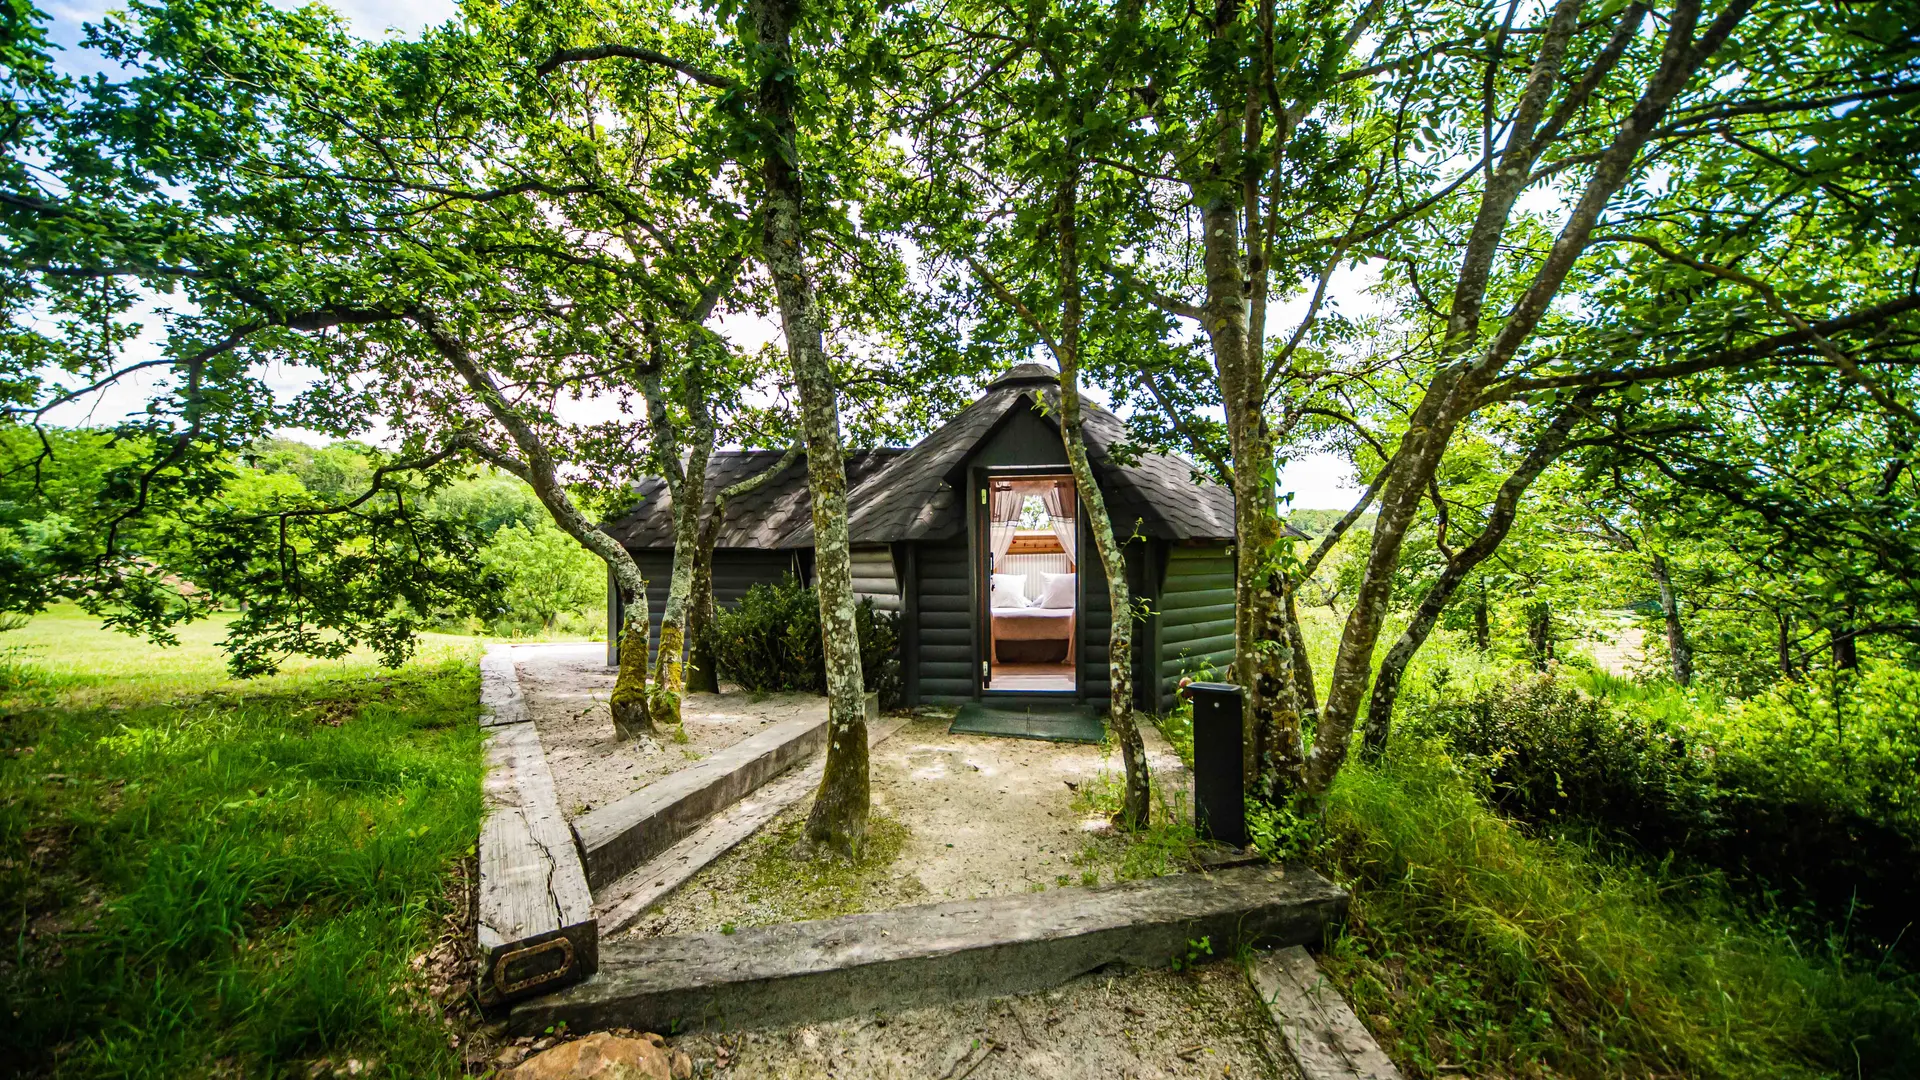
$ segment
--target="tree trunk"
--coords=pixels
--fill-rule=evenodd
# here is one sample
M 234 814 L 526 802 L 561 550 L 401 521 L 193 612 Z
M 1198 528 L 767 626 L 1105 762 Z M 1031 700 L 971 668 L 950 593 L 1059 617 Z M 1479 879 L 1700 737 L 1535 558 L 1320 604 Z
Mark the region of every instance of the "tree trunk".
M 1831 649 L 1835 670 L 1856 670 L 1859 664 L 1857 652 L 1856 640 L 1851 621 L 1830 631 Z
M 689 655 L 685 684 L 687 692 L 718 693 L 719 685 L 711 635 L 717 611 L 713 589 L 713 555 L 722 509 L 717 507 L 709 510 L 701 522 L 692 572 L 686 620 Z
M 1552 658 L 1552 625 L 1550 604 L 1546 601 L 1537 599 L 1530 602 L 1527 609 L 1527 629 L 1529 656 L 1536 670 L 1545 672 Z
M 706 471 L 715 436 L 710 424 L 692 433 L 692 442 L 678 490 L 672 494 L 675 531 L 674 548 L 668 594 L 664 604 L 650 702 L 655 724 L 678 727 L 682 722 L 680 706 L 685 680 L 686 629 L 696 570 L 701 560 L 700 532 L 706 497 Z
M 1791 619 L 1785 608 L 1777 608 L 1776 612 L 1777 626 L 1777 659 L 1779 674 L 1784 679 L 1794 679 L 1796 675 L 1792 654 Z
M 629 597 L 621 627 L 619 672 L 609 701 L 617 740 L 653 730 L 647 708 L 647 650 L 649 618 L 646 577 L 625 547 L 599 528 L 578 509 L 562 485 L 550 451 L 534 425 L 514 410 L 488 371 L 474 359 L 464 343 L 427 310 L 416 310 L 410 315 L 496 421 L 507 431 L 523 458 L 515 458 L 474 435 L 461 440 L 484 459 L 529 483 L 558 526 L 609 564 L 623 593 Z
M 791 53 L 791 27 L 798 10 L 797 0 L 750 0 L 748 8 L 764 57 L 756 91 L 756 108 L 763 123 L 761 173 L 764 192 L 762 254 L 776 289 L 788 353 L 798 394 L 807 455 L 815 544 L 815 587 L 819 602 L 829 704 L 829 740 L 822 782 L 807 822 L 807 835 L 812 842 L 856 856 L 865 838 L 870 802 L 867 738 L 860 653 L 856 634 L 843 450 L 838 420 L 836 387 L 824 347 L 822 319 L 804 251 L 806 229 L 794 110 L 799 90 Z
M 1296 601 L 1294 587 L 1286 589 L 1284 613 L 1292 652 L 1295 699 L 1297 703 L 1303 727 L 1311 725 L 1317 717 L 1318 703 L 1314 677 Z
M 712 506 L 704 516 L 699 530 L 688 605 L 687 628 L 690 657 L 686 688 L 693 692 L 718 692 L 719 686 L 716 658 L 711 633 L 718 612 L 713 589 L 713 559 L 719 533 L 725 522 L 729 501 L 762 487 L 781 473 L 798 458 L 802 444 L 794 442 L 774 465 L 715 493 Z
M 1690 687 L 1693 676 L 1691 648 L 1682 622 L 1677 597 L 1672 587 L 1669 570 L 1664 558 L 1657 553 L 1652 556 L 1651 571 L 1658 587 L 1660 602 L 1664 618 L 1672 678 L 1680 687 Z
M 1381 663 L 1369 701 L 1362 752 L 1370 760 L 1377 760 L 1387 745 L 1398 696 L 1407 666 L 1425 642 L 1461 583 L 1503 543 L 1518 514 L 1521 499 L 1534 480 L 1561 453 L 1573 425 L 1589 406 L 1596 394 L 1588 390 L 1579 395 L 1542 430 L 1528 454 L 1498 489 L 1484 528 L 1467 545 L 1454 553 L 1415 611 L 1413 617 Z M 1485 651 L 1486 614 L 1485 579 L 1481 579 L 1476 616 Z
M 1077 244 L 1077 176 L 1071 164 L 1067 178 L 1060 184 L 1056 209 L 1058 225 L 1062 303 L 1060 346 L 1057 355 L 1061 404 L 1061 433 L 1079 494 L 1107 580 L 1111 615 L 1109 649 L 1110 717 L 1113 733 L 1121 751 L 1125 777 L 1123 804 L 1116 823 L 1127 830 L 1148 825 L 1150 810 L 1150 783 L 1143 742 L 1133 713 L 1132 652 L 1133 608 L 1124 553 L 1117 541 L 1103 496 L 1092 471 L 1084 437 L 1082 404 L 1077 383 L 1078 353 L 1082 315 L 1079 254 Z
M 1484 654 L 1491 650 L 1490 623 L 1490 615 L 1485 580 L 1481 579 L 1476 595 L 1473 612 L 1473 627 L 1476 650 Z
M 1491 172 L 1463 253 L 1439 369 L 1410 417 L 1383 492 L 1372 546 L 1356 600 L 1346 624 L 1307 770 L 1307 784 L 1315 792 L 1327 789 L 1348 754 L 1352 729 L 1372 671 L 1372 657 L 1386 613 L 1404 539 L 1457 426 L 1475 408 L 1477 395 L 1508 364 L 1530 338 L 1593 236 L 1594 228 L 1675 97 L 1751 9 L 1751 0 L 1733 0 L 1698 41 L 1694 36 L 1701 5 L 1695 0 L 1681 0 L 1669 17 L 1659 65 L 1596 162 L 1586 184 L 1540 266 L 1477 358 L 1481 316 L 1494 263 L 1514 206 L 1548 140 L 1540 128 L 1582 6 L 1579 0 L 1559 0 L 1520 98 L 1498 166 Z M 1618 40 L 1625 41 L 1642 16 L 1636 8 L 1630 22 L 1623 14 Z
M 1219 196 L 1203 208 L 1203 255 L 1207 279 L 1204 324 L 1215 360 L 1232 455 L 1236 545 L 1235 645 L 1234 677 L 1244 688 L 1243 735 L 1243 780 L 1249 792 L 1263 792 L 1278 802 L 1299 787 L 1304 756 L 1298 708 L 1293 696 L 1292 643 L 1279 616 L 1284 590 L 1275 584 L 1283 566 L 1272 438 L 1265 413 L 1267 383 L 1262 350 L 1251 340 L 1243 285 L 1239 215 L 1234 204 Z

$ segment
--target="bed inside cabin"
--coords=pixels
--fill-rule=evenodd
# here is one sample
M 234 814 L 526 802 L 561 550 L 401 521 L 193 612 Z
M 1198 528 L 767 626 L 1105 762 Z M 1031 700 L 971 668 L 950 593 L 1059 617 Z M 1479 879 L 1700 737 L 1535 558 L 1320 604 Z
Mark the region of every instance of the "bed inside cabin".
M 1078 601 L 1075 512 L 1077 501 L 1071 477 L 1023 477 L 990 479 L 989 565 L 990 569 L 988 607 L 990 613 L 988 689 L 995 691 L 1073 691 L 1075 687 L 1074 645 L 1077 639 Z

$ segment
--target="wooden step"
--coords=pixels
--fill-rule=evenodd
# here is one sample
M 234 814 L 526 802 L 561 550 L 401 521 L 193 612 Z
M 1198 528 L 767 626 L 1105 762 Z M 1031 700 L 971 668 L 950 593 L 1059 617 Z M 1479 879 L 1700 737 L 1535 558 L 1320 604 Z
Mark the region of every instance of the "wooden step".
M 783 721 L 721 750 L 699 762 L 573 820 L 572 825 L 585 865 L 588 882 L 594 890 L 605 888 L 655 858 L 700 827 L 703 822 L 824 747 L 828 728 L 824 700 L 819 715 Z
M 596 968 L 598 933 L 586 878 L 558 801 L 536 728 L 530 721 L 486 726 L 485 812 L 478 840 L 477 942 L 483 962 L 480 994 L 491 1005 L 543 992 L 590 975 Z
M 631 925 L 639 916 L 786 809 L 816 791 L 824 772 L 824 757 L 819 758 L 776 779 L 711 818 L 691 834 L 613 884 L 595 892 L 595 913 L 602 935 L 611 936 Z M 868 726 L 870 749 L 905 725 L 905 719 L 887 719 Z
M 1230 956 L 1243 946 L 1319 943 L 1327 927 L 1344 917 L 1347 894 L 1308 869 L 1258 866 L 1085 888 L 1070 888 L 894 909 L 831 919 L 742 930 L 733 934 L 703 933 L 609 944 L 600 954 L 600 973 L 582 983 L 514 1008 L 509 1023 L 515 1033 L 533 1033 L 564 1021 L 575 1031 L 618 1026 L 658 1031 L 796 1024 L 881 1010 L 890 1011 L 974 997 L 1033 992 L 1113 964 L 1158 968 L 1197 955 Z

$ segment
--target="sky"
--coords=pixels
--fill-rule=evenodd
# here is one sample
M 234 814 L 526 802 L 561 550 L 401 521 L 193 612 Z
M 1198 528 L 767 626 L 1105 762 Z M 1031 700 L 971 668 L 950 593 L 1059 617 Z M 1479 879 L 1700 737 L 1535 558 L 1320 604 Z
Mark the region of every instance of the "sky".
M 454 16 L 457 6 L 450 0 L 333 0 L 331 6 L 345 17 L 356 35 L 371 38 L 393 33 L 411 37 Z M 1331 454 L 1309 454 L 1284 464 L 1280 478 L 1282 489 L 1291 493 L 1293 507 L 1305 509 L 1347 509 L 1361 491 L 1345 462 Z M 78 48 L 84 23 L 98 21 L 106 11 L 124 9 L 121 0 L 41 0 L 39 6 L 52 18 L 48 28 L 53 42 L 65 49 L 61 66 L 78 75 L 105 70 L 95 57 Z M 62 410 L 50 417 L 57 424 L 106 423 L 143 409 L 162 374 L 148 379 L 132 379 L 80 406 Z M 771 319 L 735 316 L 722 320 L 719 329 L 737 346 L 751 350 L 780 336 L 779 325 Z M 1341 274 L 1330 291 L 1330 299 L 1350 315 L 1361 315 L 1372 305 L 1360 275 Z M 561 411 L 564 418 L 578 423 L 618 418 L 621 409 L 611 398 L 564 404 Z M 264 374 L 274 393 L 291 396 L 310 383 L 298 369 L 277 368 Z M 1269 325 L 1286 328 L 1305 302 L 1303 297 L 1293 305 L 1277 307 Z M 150 334 L 141 346 L 156 353 L 160 342 Z M 1105 403 L 1096 388 L 1088 396 Z M 283 8 L 300 5 L 277 0 Z

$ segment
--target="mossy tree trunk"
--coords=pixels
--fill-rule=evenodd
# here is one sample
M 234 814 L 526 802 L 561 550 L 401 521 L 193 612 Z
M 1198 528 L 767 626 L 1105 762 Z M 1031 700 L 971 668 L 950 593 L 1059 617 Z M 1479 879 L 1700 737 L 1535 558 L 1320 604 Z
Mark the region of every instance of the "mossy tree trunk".
M 617 739 L 652 730 L 647 708 L 646 662 L 649 615 L 646 577 L 626 548 L 595 525 L 575 504 L 561 482 L 550 448 L 534 423 L 513 408 L 490 373 L 470 352 L 463 340 L 428 311 L 410 313 L 434 347 L 465 382 L 481 404 L 512 440 L 518 455 L 494 446 L 478 434 L 468 433 L 458 439 L 485 460 L 527 482 L 559 527 L 609 564 L 623 593 L 630 595 L 622 624 L 619 671 L 610 701 Z
M 718 537 L 727 517 L 729 502 L 760 488 L 784 472 L 800 456 L 801 444 L 793 443 L 773 465 L 716 493 L 711 507 L 702 519 L 699 530 L 687 615 L 687 632 L 689 644 L 689 660 L 686 688 L 694 692 L 717 692 L 719 688 L 716 658 L 712 648 L 711 630 L 717 615 L 713 577 L 713 559 Z
M 748 11 L 764 55 L 754 95 L 761 125 L 762 255 L 775 285 L 792 373 L 798 393 L 808 467 L 815 546 L 815 587 L 820 609 L 829 705 L 829 738 L 823 778 L 807 822 L 807 836 L 814 843 L 855 856 L 865 839 L 870 797 L 862 672 L 855 622 L 844 460 L 833 375 L 824 347 L 823 320 L 805 252 L 806 223 L 795 114 L 799 76 L 792 59 L 792 28 L 799 11 L 797 0 L 750 0 Z
M 650 336 L 651 364 L 640 380 L 648 407 L 656 456 L 669 489 L 674 525 L 674 542 L 668 593 L 664 604 L 647 707 L 655 725 L 678 727 L 681 722 L 680 702 L 685 683 L 686 628 L 696 566 L 700 559 L 701 514 L 706 502 L 706 472 L 717 436 L 697 361 L 685 374 L 684 422 L 678 424 L 670 413 L 661 376 L 664 349 L 657 337 Z M 684 425 L 684 448 L 679 433 Z
M 1363 756 L 1376 760 L 1388 744 L 1392 721 L 1406 669 L 1428 637 L 1460 585 L 1500 547 L 1517 518 L 1521 499 L 1532 483 L 1564 449 L 1573 424 L 1585 414 L 1595 395 L 1583 392 L 1548 423 L 1524 459 L 1498 489 L 1485 526 L 1467 545 L 1449 555 L 1441 574 L 1427 590 L 1407 626 L 1388 650 L 1373 684 L 1363 731 Z M 1484 622 L 1484 582 L 1479 615 Z
M 1651 556 L 1650 571 L 1658 587 L 1668 647 L 1670 671 L 1675 682 L 1681 687 L 1690 687 L 1693 676 L 1692 651 L 1681 616 L 1678 598 L 1672 584 L 1669 568 L 1663 556 L 1656 552 Z
M 1132 635 L 1134 618 L 1125 556 L 1115 534 L 1105 501 L 1091 468 L 1084 433 L 1082 404 L 1077 380 L 1082 317 L 1082 301 L 1077 226 L 1079 177 L 1072 161 L 1058 191 L 1056 209 L 1062 303 L 1061 328 L 1056 357 L 1059 368 L 1061 434 L 1082 505 L 1107 579 L 1111 618 L 1108 655 L 1110 698 L 1109 714 L 1113 735 L 1122 753 L 1125 789 L 1117 824 L 1132 830 L 1148 825 L 1150 810 L 1150 780 L 1143 743 L 1134 712 Z

